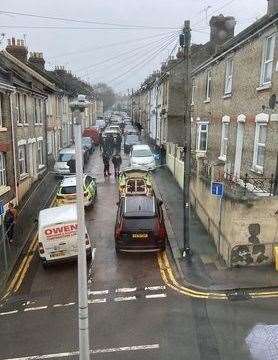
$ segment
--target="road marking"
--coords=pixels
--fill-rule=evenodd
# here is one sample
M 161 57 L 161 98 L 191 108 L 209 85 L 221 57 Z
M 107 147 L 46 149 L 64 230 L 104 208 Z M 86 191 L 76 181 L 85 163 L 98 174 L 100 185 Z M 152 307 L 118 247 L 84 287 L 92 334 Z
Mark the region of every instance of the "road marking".
M 116 289 L 116 293 L 124 293 L 135 292 L 137 289 L 137 287 L 132 287 L 134 288 L 120 288 Z
M 114 300 L 115 302 L 128 301 L 136 300 L 136 297 L 135 296 L 131 296 L 129 297 L 118 297 L 114 298 Z
M 159 344 L 152 344 L 148 345 L 144 345 L 130 346 L 114 348 L 106 348 L 100 349 L 90 350 L 90 354 L 111 353 L 121 352 L 136 351 L 154 350 L 159 349 Z M 31 360 L 48 359 L 57 358 L 70 357 L 77 356 L 79 355 L 79 351 L 73 351 L 71 352 L 57 353 L 38 355 L 29 356 L 13 358 L 7 358 L 2 360 Z
M 18 312 L 18 310 L 15 310 L 11 311 L 0 313 L 1 316 L 7 315 L 14 314 Z
M 22 311 L 26 311 L 24 312 L 29 311 L 34 311 L 46 309 L 48 306 L 42 306 L 38 307 L 34 307 L 26 308 Z
M 75 305 L 75 302 L 69 302 L 71 303 L 61 304 L 54 304 L 53 307 L 66 307 L 70 306 Z
M 101 303 L 106 303 L 106 298 L 98 298 L 100 299 L 96 299 L 88 300 L 88 304 Z
M 150 294 L 145 296 L 145 298 L 149 299 L 156 298 L 164 298 L 168 296 L 164 293 L 159 293 L 161 294 Z
M 145 290 L 153 291 L 164 290 L 166 289 L 166 286 L 148 286 L 150 287 L 145 287 Z
M 109 290 L 99 290 L 95 291 L 88 291 L 88 295 L 105 295 L 109 293 Z

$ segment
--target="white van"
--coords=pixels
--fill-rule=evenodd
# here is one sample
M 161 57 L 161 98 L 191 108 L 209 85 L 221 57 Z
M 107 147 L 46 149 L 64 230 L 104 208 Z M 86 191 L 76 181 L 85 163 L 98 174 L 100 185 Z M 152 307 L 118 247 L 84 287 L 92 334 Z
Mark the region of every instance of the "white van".
M 78 254 L 77 231 L 77 217 L 76 204 L 72 205 L 67 205 L 45 209 L 40 211 L 39 215 L 38 224 L 39 255 L 45 267 L 50 263 L 67 260 L 70 260 L 76 258 Z M 92 258 L 91 242 L 86 229 L 85 228 L 87 258 Z

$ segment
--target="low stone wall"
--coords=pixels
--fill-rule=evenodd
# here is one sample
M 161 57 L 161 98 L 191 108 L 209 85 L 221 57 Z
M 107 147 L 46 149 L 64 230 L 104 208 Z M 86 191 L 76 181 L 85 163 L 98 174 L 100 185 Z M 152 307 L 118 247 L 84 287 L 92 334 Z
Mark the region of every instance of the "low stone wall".
M 273 262 L 273 249 L 274 245 L 278 244 L 278 201 L 277 197 L 266 197 L 240 201 L 231 198 L 225 197 L 221 200 L 211 195 L 209 186 L 199 177 L 198 172 L 192 177 L 190 189 L 191 202 L 194 207 L 201 221 L 213 239 L 218 252 L 222 257 L 228 266 L 247 265 L 256 265 L 265 264 Z M 183 162 L 172 154 L 167 152 L 167 165 L 182 188 L 183 170 Z M 169 149 L 172 151 L 174 145 Z M 175 154 L 178 153 L 177 147 Z

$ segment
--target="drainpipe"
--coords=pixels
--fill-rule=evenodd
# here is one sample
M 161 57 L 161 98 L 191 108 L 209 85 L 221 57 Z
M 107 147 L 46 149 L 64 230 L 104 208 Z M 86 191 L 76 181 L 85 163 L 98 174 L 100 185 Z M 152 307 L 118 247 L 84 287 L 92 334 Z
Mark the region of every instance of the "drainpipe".
M 15 93 L 15 91 L 11 93 L 10 94 L 10 112 L 11 118 L 12 136 L 13 155 L 14 179 L 15 192 L 16 200 L 16 205 L 18 205 L 18 194 L 17 175 L 17 165 L 16 161 L 15 142 L 14 125 L 13 106 L 13 101 L 12 97 Z

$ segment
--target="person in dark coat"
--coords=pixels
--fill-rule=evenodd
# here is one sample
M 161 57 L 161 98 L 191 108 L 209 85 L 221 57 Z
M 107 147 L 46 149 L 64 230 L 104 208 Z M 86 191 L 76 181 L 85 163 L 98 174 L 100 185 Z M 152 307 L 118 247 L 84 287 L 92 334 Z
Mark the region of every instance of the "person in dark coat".
M 76 160 L 73 158 L 71 158 L 71 159 L 67 161 L 67 164 L 69 167 L 70 174 L 76 174 Z
M 110 170 L 110 157 L 108 153 L 104 152 L 103 151 L 102 158 L 103 156 L 104 172 L 104 177 L 110 176 L 111 175 Z
M 121 148 L 122 138 L 120 134 L 117 134 L 115 141 L 115 150 L 118 155 L 121 151 Z
M 8 209 L 5 214 L 4 219 L 4 226 L 5 232 L 7 236 L 9 243 L 11 243 L 13 242 L 14 232 L 14 228 L 17 215 L 17 211 L 14 207 L 13 203 L 10 202 L 8 206 Z
M 112 158 L 112 162 L 114 166 L 114 170 L 115 178 L 117 178 L 118 177 L 120 172 L 120 168 L 122 163 L 121 155 L 119 153 L 115 153 L 117 154 L 114 154 Z

